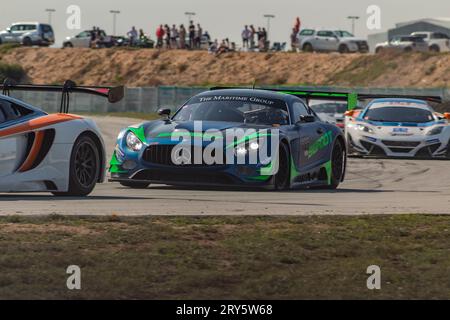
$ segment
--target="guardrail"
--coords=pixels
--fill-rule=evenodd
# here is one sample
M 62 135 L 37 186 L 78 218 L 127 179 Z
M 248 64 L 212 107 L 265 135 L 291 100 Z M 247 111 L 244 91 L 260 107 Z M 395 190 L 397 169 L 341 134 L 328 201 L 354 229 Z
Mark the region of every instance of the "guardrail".
M 164 86 L 160 87 L 126 88 L 125 97 L 121 102 L 114 104 L 110 104 L 104 99 L 89 95 L 75 94 L 71 95 L 71 112 L 93 112 L 97 113 L 112 112 L 133 112 L 152 113 L 157 111 L 159 107 L 168 107 L 174 109 L 180 106 L 191 97 L 203 91 L 208 90 L 206 87 L 174 87 Z M 444 101 L 450 101 L 450 89 L 438 89 L 388 88 L 353 88 L 318 86 L 299 86 L 291 87 L 283 86 L 282 89 L 316 90 L 325 91 L 345 91 L 370 94 L 433 95 L 439 95 L 443 97 Z M 33 105 L 39 107 L 48 112 L 58 112 L 60 104 L 60 94 L 55 93 L 37 92 L 14 92 L 13 96 L 17 98 Z

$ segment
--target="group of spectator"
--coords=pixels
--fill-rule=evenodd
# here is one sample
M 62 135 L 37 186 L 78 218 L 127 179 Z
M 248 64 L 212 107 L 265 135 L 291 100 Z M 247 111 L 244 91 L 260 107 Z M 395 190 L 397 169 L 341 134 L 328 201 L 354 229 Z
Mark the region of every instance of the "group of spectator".
M 210 34 L 206 31 L 204 32 L 200 24 L 195 25 L 193 21 L 190 21 L 188 28 L 186 29 L 182 23 L 178 28 L 174 23 L 171 28 L 168 24 L 162 24 L 157 28 L 156 33 L 156 48 L 177 49 L 201 49 L 203 44 L 209 44 L 211 40 Z
M 252 25 L 245 25 L 245 26 L 241 34 L 242 37 L 243 47 L 244 50 L 250 50 L 259 49 L 259 51 L 263 51 L 267 50 L 268 46 L 268 34 L 265 28 L 258 27 L 257 29 Z

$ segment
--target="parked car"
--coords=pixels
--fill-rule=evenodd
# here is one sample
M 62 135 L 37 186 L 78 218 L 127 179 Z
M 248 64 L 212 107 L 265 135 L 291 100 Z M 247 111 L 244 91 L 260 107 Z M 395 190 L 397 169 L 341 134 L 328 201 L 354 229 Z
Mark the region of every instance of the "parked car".
M 377 44 L 374 52 L 379 53 L 387 49 L 390 50 L 400 51 L 404 52 L 419 51 L 423 52 L 428 51 L 428 44 L 424 41 L 423 37 L 408 35 L 401 36 L 395 36 L 389 41 Z
M 428 44 L 428 47 L 429 51 L 436 52 L 446 52 L 450 51 L 450 37 L 447 35 L 443 33 L 439 32 L 415 32 L 411 34 L 411 36 L 420 37 Z
M 0 32 L 0 44 L 5 43 L 17 43 L 26 46 L 38 45 L 41 46 L 49 46 L 55 44 L 55 37 L 54 32 L 52 26 L 48 24 L 44 24 L 36 22 L 24 22 L 20 23 L 15 23 L 6 29 Z
M 82 32 L 75 36 L 67 37 L 63 44 L 63 48 L 70 48 L 74 47 L 81 48 L 90 48 L 92 43 L 93 33 L 98 31 L 91 30 L 87 30 Z M 100 30 L 100 40 L 96 43 L 96 47 L 102 48 L 106 47 L 108 48 L 114 46 L 114 42 L 112 37 L 107 35 L 104 30 Z
M 369 46 L 366 40 L 361 38 L 357 38 L 352 34 L 346 31 L 340 30 L 324 30 L 304 29 L 299 33 L 298 42 L 302 50 L 308 52 L 318 51 L 327 52 L 336 52 L 345 53 L 356 52 L 367 53 L 369 50 Z

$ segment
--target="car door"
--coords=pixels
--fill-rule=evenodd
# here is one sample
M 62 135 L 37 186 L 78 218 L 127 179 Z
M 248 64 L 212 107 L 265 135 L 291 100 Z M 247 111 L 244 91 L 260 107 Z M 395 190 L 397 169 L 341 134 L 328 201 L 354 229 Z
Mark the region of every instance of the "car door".
M 292 155 L 297 168 L 301 168 L 301 171 L 307 171 L 313 167 L 318 158 L 316 151 L 311 149 L 317 142 L 324 133 L 321 127 L 319 119 L 313 122 L 301 122 L 301 116 L 314 116 L 303 102 L 294 102 L 292 107 L 293 115 L 292 120 L 295 125 L 295 129 L 297 132 L 297 139 L 292 142 L 294 151 Z
M 326 31 L 319 31 L 314 38 L 313 45 L 315 50 L 323 51 L 327 50 L 327 43 L 326 45 L 327 39 L 327 35 Z
M 14 25 L 8 29 L 8 33 L 4 35 L 4 41 L 9 43 L 14 42 L 16 42 L 15 37 L 16 37 L 20 26 L 18 25 Z

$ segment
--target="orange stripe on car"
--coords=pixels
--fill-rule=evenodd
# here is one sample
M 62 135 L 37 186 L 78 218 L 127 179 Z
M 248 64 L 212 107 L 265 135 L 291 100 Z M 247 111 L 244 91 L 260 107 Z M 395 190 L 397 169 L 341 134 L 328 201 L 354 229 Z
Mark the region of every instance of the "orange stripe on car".
M 64 122 L 75 120 L 82 119 L 82 117 L 76 115 L 66 114 L 52 114 L 50 115 L 43 116 L 15 126 L 0 130 L 0 138 L 1 138 L 18 134 L 31 132 L 45 127 Z
M 20 172 L 24 172 L 30 170 L 37 158 L 42 147 L 45 134 L 45 132 L 43 131 L 36 131 L 34 141 L 27 158 L 18 170 Z

